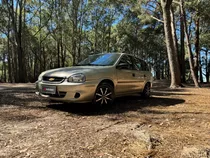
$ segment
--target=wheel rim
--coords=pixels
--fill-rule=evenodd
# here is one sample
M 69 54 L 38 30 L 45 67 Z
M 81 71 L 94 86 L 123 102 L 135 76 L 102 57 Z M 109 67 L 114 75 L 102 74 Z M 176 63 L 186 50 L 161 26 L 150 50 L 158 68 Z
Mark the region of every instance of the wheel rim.
M 95 103 L 97 104 L 104 105 L 102 104 L 107 104 L 111 103 L 113 99 L 112 98 L 113 93 L 112 92 L 108 87 L 102 87 L 98 88 L 98 89 L 95 95 Z

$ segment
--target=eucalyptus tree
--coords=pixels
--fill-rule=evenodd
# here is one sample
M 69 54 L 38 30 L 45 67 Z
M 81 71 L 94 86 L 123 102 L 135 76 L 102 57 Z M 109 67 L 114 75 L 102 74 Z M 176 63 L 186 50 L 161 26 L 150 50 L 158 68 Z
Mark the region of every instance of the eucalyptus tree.
M 144 0 L 140 1 L 134 0 L 119 0 L 115 1 L 93 0 L 74 0 L 70 1 L 64 0 L 36 0 L 32 1 L 22 0 L 17 1 L 11 0 L 6 1 L 0 1 L 0 8 L 2 15 L 0 18 L 0 31 L 2 35 L 0 38 L 4 40 L 3 45 L 3 50 L 0 52 L 3 63 L 4 72 L 10 81 L 20 82 L 35 81 L 39 73 L 47 69 L 59 67 L 69 66 L 76 63 L 82 58 L 86 57 L 89 53 L 108 52 L 121 52 L 130 53 L 140 57 L 150 63 L 154 70 L 157 78 L 171 78 L 171 88 L 179 87 L 181 83 L 179 69 L 185 69 L 178 65 L 179 47 L 177 43 L 181 42 L 181 50 L 184 51 L 183 43 L 184 39 L 182 33 L 182 38 L 177 38 L 177 27 L 183 20 L 183 16 L 179 16 L 174 8 L 181 6 L 171 0 Z M 199 8 L 200 3 L 186 3 L 186 7 L 183 8 L 186 13 L 192 13 L 192 15 L 196 15 L 192 22 L 191 31 L 186 31 L 190 37 L 189 41 L 191 45 L 193 39 L 199 38 L 201 42 L 193 43 L 196 47 L 196 52 L 201 49 L 208 50 L 208 39 L 209 26 L 208 13 Z M 199 27 L 197 27 L 197 37 L 192 26 L 196 26 L 196 17 L 199 17 Z M 204 63 L 208 66 L 208 51 L 204 51 L 207 53 Z M 181 30 L 183 34 L 184 28 L 182 24 Z M 203 0 L 207 6 L 207 0 Z M 193 54 L 194 45 L 191 49 Z M 182 52 L 182 59 L 185 57 Z M 180 60 L 182 65 L 184 60 Z M 207 76 L 209 72 L 206 71 Z
M 185 4 L 185 8 L 183 8 L 189 12 L 188 16 L 193 20 L 193 24 L 195 27 L 195 28 L 191 33 L 192 38 L 194 38 L 194 45 L 195 49 L 194 58 L 194 62 L 193 64 L 196 78 L 198 81 L 198 77 L 200 76 L 200 82 L 203 82 L 202 67 L 200 57 L 200 27 L 201 27 L 200 23 L 204 16 L 205 18 L 206 11 L 203 10 L 204 7 L 208 6 L 207 1 L 205 0 L 194 0 L 190 1 L 186 1 Z M 200 75 L 197 74 L 199 74 L 198 72 L 200 71 Z
M 144 1 L 140 1 L 141 10 L 143 14 L 140 15 L 140 18 L 148 24 L 148 22 L 151 22 L 151 19 L 156 20 L 159 25 L 158 26 L 162 25 L 163 23 L 164 27 L 165 39 L 167 52 L 168 60 L 170 71 L 170 75 L 171 83 L 170 87 L 173 88 L 180 87 L 181 85 L 180 67 L 179 67 L 177 41 L 175 24 L 174 20 L 174 16 L 172 8 L 172 0 L 163 0 L 159 1 L 147 0 L 142 0 Z
M 161 0 L 161 5 L 163 13 L 164 27 L 165 32 L 166 44 L 168 56 L 170 69 L 171 75 L 171 83 L 170 87 L 173 88 L 179 87 L 181 84 L 180 71 L 178 61 L 178 56 L 176 50 L 177 50 L 174 40 L 173 36 L 172 27 L 173 24 L 170 23 L 172 22 L 171 15 L 171 10 L 172 0 Z
M 190 69 L 192 77 L 193 80 L 196 87 L 200 87 L 198 81 L 196 74 L 195 69 L 193 65 L 193 57 L 192 50 L 190 42 L 190 37 L 188 32 L 188 28 L 186 18 L 186 14 L 185 9 L 184 2 L 185 1 L 181 0 L 180 1 L 181 12 L 183 16 L 184 27 L 186 40 L 187 45 L 187 49 L 189 57 L 189 61 Z
M 26 71 L 24 53 L 25 53 L 23 48 L 24 42 L 22 35 L 24 32 L 24 17 L 25 5 L 26 1 L 24 0 L 17 1 L 17 2 L 13 0 L 10 0 L 6 1 L 2 1 L 1 4 L 1 9 L 4 10 L 2 13 L 6 13 L 6 17 L 3 16 L 2 18 L 4 18 L 4 21 L 7 27 L 7 33 L 6 33 L 8 40 L 10 39 L 12 42 L 13 47 L 15 52 L 14 54 L 15 72 L 19 75 L 14 75 L 18 78 L 15 78 L 15 81 L 18 82 L 25 82 L 26 80 Z M 10 31 L 12 34 L 12 38 L 10 38 Z M 8 41 L 8 44 L 9 46 L 9 42 Z
M 200 49 L 202 53 L 201 58 L 202 62 L 200 63 L 203 65 L 202 69 L 204 70 L 204 74 L 206 79 L 207 84 L 209 82 L 210 72 L 210 60 L 209 56 L 210 52 L 210 29 L 209 27 L 210 23 L 209 16 L 209 12 L 207 11 L 210 8 L 208 7 L 206 11 L 205 11 L 202 12 L 202 16 L 203 15 L 200 21 Z M 210 4 L 210 2 L 209 1 L 205 1 L 205 5 L 208 6 L 209 6 Z
M 195 57 L 193 57 L 197 60 L 194 63 L 194 67 L 196 75 L 198 78 L 198 73 L 200 70 L 200 82 L 204 81 L 203 80 L 203 75 L 202 69 L 203 71 L 201 60 L 202 60 L 201 55 L 201 51 L 203 47 L 205 47 L 204 50 L 208 49 L 208 42 L 204 40 L 201 39 L 202 38 L 204 33 L 203 31 L 203 30 L 207 31 L 205 34 L 208 32 L 205 28 L 209 28 L 205 26 L 208 25 L 209 25 L 209 20 L 210 2 L 207 0 L 192 0 L 194 1 L 189 1 L 185 2 L 187 8 L 193 17 L 192 17 L 194 22 L 195 28 L 195 35 L 194 39 L 195 51 Z M 202 40 L 202 44 L 200 41 Z M 204 8 L 206 9 L 203 9 Z

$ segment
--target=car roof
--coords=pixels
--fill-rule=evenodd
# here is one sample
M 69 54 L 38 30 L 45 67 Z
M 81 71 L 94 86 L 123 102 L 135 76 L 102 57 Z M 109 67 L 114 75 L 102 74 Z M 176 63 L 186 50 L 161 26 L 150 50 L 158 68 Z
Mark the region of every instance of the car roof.
M 99 54 L 97 55 L 104 54 L 115 54 L 126 55 L 135 57 L 140 59 L 142 59 L 138 57 L 133 55 L 133 54 L 124 53 L 116 52 L 108 52 L 106 53 L 102 53 L 92 54 L 90 55 L 95 55 Z
M 139 59 L 142 60 L 142 59 L 138 57 L 133 55 L 133 54 L 124 53 L 118 52 L 105 52 L 101 53 L 91 54 L 89 55 L 94 55 L 107 54 L 118 54 L 122 56 L 122 55 L 126 55 L 134 57 Z
M 94 55 L 107 54 L 116 54 L 125 55 L 123 54 L 127 55 L 131 55 L 131 54 L 124 53 L 116 52 L 104 52 L 102 53 L 91 54 L 89 55 Z M 132 56 L 133 56 L 134 55 L 132 55 Z

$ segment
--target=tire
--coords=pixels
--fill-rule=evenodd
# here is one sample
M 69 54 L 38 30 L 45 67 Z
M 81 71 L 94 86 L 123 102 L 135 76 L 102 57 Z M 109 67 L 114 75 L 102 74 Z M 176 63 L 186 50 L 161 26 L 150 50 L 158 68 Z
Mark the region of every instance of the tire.
M 151 88 L 149 83 L 146 83 L 146 84 L 141 95 L 143 98 L 149 98 L 150 96 L 150 90 Z
M 99 84 L 96 90 L 93 101 L 93 104 L 99 106 L 105 106 L 112 105 L 114 101 L 114 88 L 108 83 L 102 83 L 100 84 Z

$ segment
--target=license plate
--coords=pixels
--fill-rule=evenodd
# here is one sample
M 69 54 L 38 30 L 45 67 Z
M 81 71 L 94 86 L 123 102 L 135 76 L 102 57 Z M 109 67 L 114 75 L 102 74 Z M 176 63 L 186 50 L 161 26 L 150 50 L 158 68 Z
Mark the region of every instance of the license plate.
M 42 93 L 49 94 L 56 94 L 56 86 L 42 86 Z

